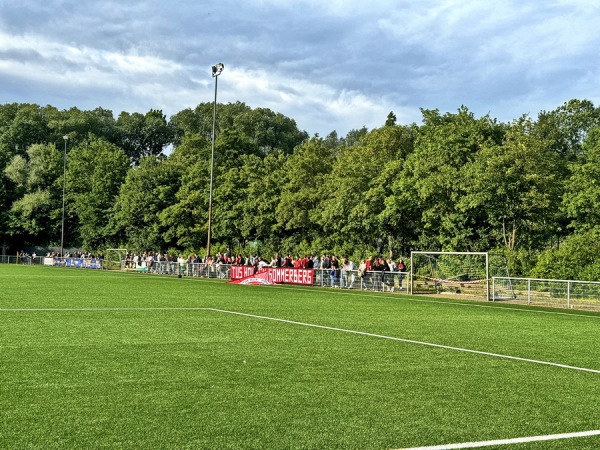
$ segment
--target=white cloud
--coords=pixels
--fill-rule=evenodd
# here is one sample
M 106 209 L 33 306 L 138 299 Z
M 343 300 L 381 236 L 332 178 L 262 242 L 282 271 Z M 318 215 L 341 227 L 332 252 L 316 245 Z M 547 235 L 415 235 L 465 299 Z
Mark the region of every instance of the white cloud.
M 335 88 L 329 85 L 301 78 L 293 78 L 276 71 L 271 72 L 234 67 L 227 70 L 227 66 L 220 78 L 218 96 L 225 101 L 241 100 L 253 107 L 267 107 L 295 119 L 300 127 L 311 129 L 323 135 L 335 130 L 341 135 L 345 135 L 349 130 L 363 127 L 374 128 L 383 125 L 388 113 L 393 110 L 402 124 L 402 118 L 410 122 L 415 120 L 407 109 L 399 107 L 384 97 L 366 95 L 362 92 Z
M 0 96 L 7 102 L 50 103 L 59 108 L 101 106 L 107 109 L 144 112 L 151 108 L 161 109 L 168 115 L 214 99 L 210 65 L 223 61 L 226 70 L 219 80 L 219 102 L 243 101 L 252 107 L 266 107 L 295 119 L 302 129 L 323 135 L 335 129 L 341 136 L 353 128 L 381 126 L 390 111 L 394 111 L 400 124 L 420 120 L 420 107 L 454 111 L 462 104 L 477 112 L 496 114 L 500 120 L 510 120 L 527 112 L 535 115 L 540 109 L 552 109 L 573 97 L 600 101 L 596 52 L 600 39 L 596 31 L 600 5 L 586 0 L 500 0 L 491 3 L 478 0 L 401 0 L 345 1 L 293 0 L 207 1 L 175 0 L 168 4 L 150 0 L 135 0 L 131 2 L 76 0 L 3 2 L 0 20 Z

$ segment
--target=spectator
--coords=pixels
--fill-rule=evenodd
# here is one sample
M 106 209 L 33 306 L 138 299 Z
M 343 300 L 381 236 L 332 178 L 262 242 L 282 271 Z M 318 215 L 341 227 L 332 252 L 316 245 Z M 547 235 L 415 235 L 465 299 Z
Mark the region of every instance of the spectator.
M 344 256 L 341 272 L 342 283 L 342 287 L 352 289 L 355 277 L 353 273 L 355 269 L 354 263 Z
M 331 286 L 334 287 L 339 287 L 339 262 L 335 256 L 331 256 L 330 262 L 331 268 L 330 274 L 331 280 Z
M 387 260 L 388 268 L 389 266 L 389 271 L 392 272 L 396 271 L 396 269 L 397 267 L 395 262 L 390 258 Z
M 403 289 L 403 279 L 404 275 L 403 275 L 406 271 L 406 267 L 404 262 L 401 258 L 398 264 L 398 269 L 400 273 L 399 280 L 399 288 L 402 289 Z
M 261 272 L 265 270 L 268 266 L 269 268 L 269 263 L 268 263 L 260 257 L 259 256 L 256 260 L 256 264 L 257 272 Z
M 367 267 L 366 262 L 364 259 L 360 262 L 357 273 L 358 276 L 361 281 L 361 290 L 363 287 L 363 281 L 365 281 L 364 285 L 365 287 L 363 288 L 367 289 L 368 287 L 366 283 L 366 279 L 365 276 L 367 271 Z

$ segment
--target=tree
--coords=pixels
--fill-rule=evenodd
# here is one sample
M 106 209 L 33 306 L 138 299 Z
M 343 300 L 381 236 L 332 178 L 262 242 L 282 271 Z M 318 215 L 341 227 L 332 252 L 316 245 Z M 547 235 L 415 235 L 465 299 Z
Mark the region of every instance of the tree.
M 576 230 L 586 230 L 600 225 L 600 126 L 591 130 L 582 146 L 582 155 L 580 159 L 570 165 L 571 174 L 565 184 L 565 191 L 563 202 L 567 215 L 571 220 L 570 227 Z
M 483 147 L 477 159 L 471 162 L 463 172 L 465 181 L 465 194 L 459 202 L 460 211 L 481 211 L 490 229 L 489 242 L 488 246 L 502 246 L 512 251 L 518 247 L 539 248 L 547 243 L 551 235 L 557 231 L 562 191 L 559 158 L 557 154 L 531 131 L 535 124 L 529 119 L 525 117 L 507 127 L 504 143 Z
M 368 130 L 365 126 L 361 127 L 363 128 L 350 130 L 345 137 L 340 140 L 341 145 L 349 147 L 356 145 L 360 143 L 361 139 L 368 134 Z
M 334 151 L 325 144 L 322 138 L 314 137 L 308 141 L 296 148 L 293 154 L 288 157 L 284 163 L 281 195 L 277 209 L 278 233 L 283 237 L 292 238 L 290 242 L 297 244 L 304 239 L 312 240 L 321 234 L 319 224 L 321 215 L 320 206 L 321 201 L 328 190 L 334 189 L 334 186 L 327 183 L 327 177 L 330 173 L 335 156 Z
M 121 141 L 120 134 L 113 116 L 112 111 L 101 108 L 97 108 L 91 111 L 83 111 L 75 107 L 62 111 L 47 108 L 46 114 L 48 118 L 48 127 L 52 134 L 51 141 L 58 145 L 63 142 L 63 135 L 69 135 L 69 145 L 76 146 L 81 143 L 87 142 L 89 134 L 92 134 L 106 141 L 115 145 L 120 145 Z
M 129 168 L 129 160 L 119 148 L 105 141 L 90 135 L 88 144 L 81 144 L 71 150 L 69 154 L 67 176 L 67 195 L 69 216 L 76 220 L 78 233 L 82 245 L 87 249 L 96 249 L 105 247 L 109 239 L 106 229 L 110 219 L 112 207 Z
M 274 112 L 266 108 L 259 108 L 253 109 L 241 102 L 225 104 L 217 104 L 217 111 L 215 135 L 220 136 L 224 131 L 236 132 L 241 139 L 254 145 L 261 153 L 265 154 L 277 150 L 281 150 L 287 154 L 292 152 L 295 147 L 308 139 L 307 133 L 298 129 L 295 121 L 279 113 Z M 188 109 L 175 114 L 170 120 L 175 130 L 177 143 L 181 141 L 181 137 L 187 134 L 198 134 L 210 142 L 212 138 L 213 110 L 213 103 L 201 103 L 194 110 Z
M 363 137 L 359 144 L 349 147 L 341 147 L 332 168 L 331 175 L 328 179 L 328 185 L 332 188 L 325 191 L 323 203 L 323 213 L 320 221 L 325 231 L 339 246 L 360 248 L 364 253 L 379 251 L 385 245 L 389 253 L 394 253 L 397 233 L 397 219 L 402 220 L 400 217 L 391 215 L 389 210 L 384 213 L 386 209 L 386 200 L 392 193 L 392 185 L 400 172 L 405 159 L 412 151 L 414 143 L 416 127 L 385 126 L 369 133 Z
M 2 134 L 0 137 L 0 147 L 10 156 L 17 153 L 23 155 L 25 155 L 27 149 L 34 144 L 49 143 L 50 131 L 48 127 L 46 109 L 52 109 L 51 107 L 43 108 L 34 104 L 19 104 L 19 105 L 6 108 L 4 112 L 6 121 L 3 127 Z M 14 114 L 12 121 L 9 117 Z
M 15 198 L 11 205 L 8 220 L 9 226 L 7 230 L 11 235 L 20 237 L 21 243 L 34 242 L 45 244 L 55 242 L 59 239 L 62 208 L 63 153 L 52 144 L 47 145 L 36 144 L 30 146 L 23 156 L 19 154 L 15 155 L 4 171 L 5 176 L 14 184 Z
M 122 141 L 120 145 L 133 164 L 137 164 L 143 156 L 153 155 L 154 156 L 161 154 L 165 147 L 172 143 L 175 137 L 175 130 L 173 126 L 168 123 L 161 110 L 151 110 L 144 115 L 137 113 L 130 114 L 126 112 L 122 112 L 117 119 L 117 127 L 120 133 Z
M 533 277 L 551 279 L 571 280 L 600 281 L 600 262 L 597 256 L 600 251 L 600 226 L 596 226 L 572 235 L 566 238 L 559 248 L 551 248 L 541 253 L 531 275 Z
M 478 231 L 486 225 L 482 221 L 479 210 L 460 208 L 459 203 L 467 189 L 468 177 L 465 173 L 469 163 L 476 160 L 480 151 L 501 141 L 503 128 L 488 116 L 477 119 L 465 107 L 461 107 L 456 114 L 445 113 L 442 117 L 437 110 L 422 110 L 424 125 L 420 128 L 415 144 L 415 150 L 407 158 L 400 180 L 395 187 L 395 192 L 401 192 L 404 200 L 421 211 L 421 235 L 418 245 L 423 248 L 453 251 L 476 249 L 483 244 L 477 239 Z
M 538 115 L 538 119 L 536 124 L 532 131 L 542 139 L 546 141 L 551 148 L 559 155 L 567 161 L 574 161 L 580 156 L 582 145 L 587 135 L 591 129 L 600 125 L 600 108 L 595 108 L 592 102 L 588 100 L 582 100 L 572 99 L 561 106 L 550 112 L 543 111 Z
M 164 242 L 171 242 L 178 247 L 190 250 L 200 250 L 207 239 L 207 217 L 209 192 L 211 143 L 198 134 L 187 134 L 183 141 L 168 158 L 169 171 L 165 173 L 177 178 L 171 182 L 168 205 L 162 202 L 160 207 L 151 203 L 151 212 L 155 209 L 162 209 L 158 213 L 158 221 Z M 151 183 L 147 182 L 150 191 L 155 188 Z M 216 175 L 220 173 L 217 166 Z
M 213 237 L 231 249 L 237 244 L 243 248 L 249 240 L 274 241 L 273 230 L 277 223 L 276 209 L 281 190 L 280 180 L 282 175 L 282 168 L 285 161 L 285 155 L 281 151 L 270 153 L 263 157 L 251 154 L 242 155 L 239 160 L 239 165 L 228 170 L 219 177 L 218 186 L 215 191 L 213 207 L 214 232 Z
M 391 126 L 395 126 L 397 121 L 397 117 L 392 111 L 388 114 L 385 124 L 386 127 Z

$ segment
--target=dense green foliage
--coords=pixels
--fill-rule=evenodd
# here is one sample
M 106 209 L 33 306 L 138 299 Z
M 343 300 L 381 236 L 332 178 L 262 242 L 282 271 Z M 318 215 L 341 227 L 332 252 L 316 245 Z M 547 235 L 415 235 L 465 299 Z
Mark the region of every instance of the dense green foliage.
M 599 374 L 538 363 L 542 361 L 600 370 L 600 346 L 589 344 L 600 340 L 599 316 L 486 304 L 314 288 L 240 286 L 192 278 L 176 278 L 73 269 L 0 265 L 0 335 L 0 396 L 0 448 L 80 449 L 84 448 L 157 449 L 266 449 L 278 448 L 331 449 L 392 449 L 597 430 L 597 403 L 600 393 Z M 557 440 L 511 448 L 577 450 L 600 448 L 600 436 Z M 429 343 L 535 360 L 524 361 L 419 344 Z M 292 323 L 224 313 L 216 309 L 296 321 Z M 340 329 L 392 337 L 400 341 L 347 332 Z M 298 322 L 336 328 L 328 329 L 304 326 Z M 43 285 L 43 292 L 30 288 Z
M 422 124 L 399 125 L 391 112 L 381 128 L 353 130 L 346 135 L 311 136 L 298 129 L 294 120 L 264 108 L 253 109 L 240 102 L 217 106 L 212 236 L 213 251 L 260 252 L 267 256 L 276 251 L 295 254 L 333 252 L 360 258 L 375 254 L 408 255 L 411 250 L 502 251 L 507 255 L 513 274 L 561 277 L 566 273 L 558 267 L 570 266 L 569 277 L 600 279 L 593 259 L 580 254 L 585 249 L 576 244 L 600 225 L 600 111 L 590 101 L 572 100 L 552 111 L 541 111 L 536 119 L 525 116 L 506 124 L 488 116 L 477 117 L 463 106 L 455 114 L 423 109 Z M 13 253 L 28 245 L 57 246 L 61 236 L 63 157 L 66 152 L 66 246 L 95 251 L 117 246 L 142 251 L 203 252 L 207 236 L 212 127 L 212 103 L 205 103 L 178 113 L 168 119 L 156 109 L 144 114 L 122 112 L 116 120 L 108 110 L 81 111 L 75 108 L 65 111 L 28 104 L 0 104 L 0 242 Z

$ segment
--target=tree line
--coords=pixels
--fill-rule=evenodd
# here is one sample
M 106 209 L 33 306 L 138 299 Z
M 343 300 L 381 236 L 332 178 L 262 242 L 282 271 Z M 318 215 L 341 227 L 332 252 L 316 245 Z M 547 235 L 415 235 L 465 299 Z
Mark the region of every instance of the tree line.
M 299 130 L 294 120 L 265 108 L 252 108 L 240 102 L 217 105 L 212 224 L 213 251 L 268 255 L 278 252 L 297 255 L 331 253 L 361 259 L 377 254 L 400 258 L 413 250 L 448 251 L 495 251 L 505 253 L 512 274 L 550 278 L 600 280 L 600 262 L 596 261 L 600 243 L 600 109 L 587 100 L 572 100 L 551 111 L 541 111 L 535 118 L 525 115 L 506 124 L 486 115 L 478 118 L 464 106 L 453 113 L 422 109 L 422 124 L 398 124 L 393 111 L 376 129 L 359 128 L 340 138 L 335 131 L 324 137 Z M 90 111 L 15 103 L 0 105 L 0 244 L 14 252 L 27 245 L 58 246 L 61 237 L 64 186 L 65 190 L 65 245 L 99 253 L 108 248 L 203 254 L 207 238 L 209 187 L 212 135 L 212 103 L 204 103 L 167 118 L 159 109 L 144 114 L 123 112 L 115 119 L 111 111 L 100 108 Z

